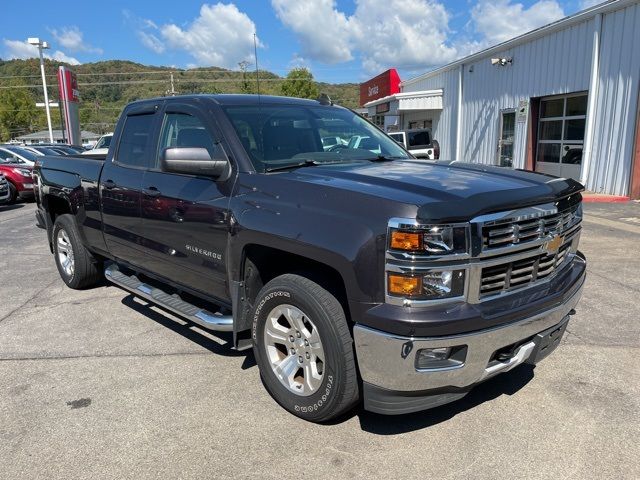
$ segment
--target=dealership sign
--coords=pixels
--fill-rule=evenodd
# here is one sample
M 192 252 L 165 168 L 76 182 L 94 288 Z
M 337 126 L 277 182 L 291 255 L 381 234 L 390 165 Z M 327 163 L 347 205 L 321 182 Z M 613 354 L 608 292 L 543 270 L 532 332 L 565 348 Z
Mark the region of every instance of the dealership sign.
M 79 102 L 80 98 L 76 76 L 74 72 L 65 66 L 59 66 L 58 77 L 60 104 L 64 115 L 66 138 L 69 144 L 78 146 L 82 144 L 79 116 Z
M 367 103 L 387 96 L 395 94 L 400 92 L 400 78 L 396 69 L 390 69 L 366 82 L 365 82 L 360 85 L 360 107 Z

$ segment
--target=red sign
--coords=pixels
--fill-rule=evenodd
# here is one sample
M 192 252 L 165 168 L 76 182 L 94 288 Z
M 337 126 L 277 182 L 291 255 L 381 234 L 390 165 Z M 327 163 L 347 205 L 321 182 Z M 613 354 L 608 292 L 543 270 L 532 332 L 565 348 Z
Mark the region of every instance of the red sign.
M 396 69 L 390 69 L 360 85 L 360 106 L 372 101 L 400 92 L 400 78 Z
M 60 100 L 71 102 L 79 102 L 79 93 L 76 75 L 73 71 L 66 69 L 59 69 L 58 74 L 58 79 L 60 95 Z

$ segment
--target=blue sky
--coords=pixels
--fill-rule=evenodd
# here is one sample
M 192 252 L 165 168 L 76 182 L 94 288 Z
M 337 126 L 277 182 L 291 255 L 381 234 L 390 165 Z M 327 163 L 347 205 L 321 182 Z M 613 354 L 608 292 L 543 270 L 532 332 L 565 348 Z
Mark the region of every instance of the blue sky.
M 253 61 L 253 32 L 259 40 L 258 56 L 261 67 L 282 75 L 295 66 L 308 66 L 318 80 L 336 82 L 360 82 L 390 67 L 398 67 L 404 79 L 596 4 L 598 0 L 455 0 L 451 1 L 421 0 L 241 0 L 205 3 L 201 1 L 181 0 L 174 2 L 112 0 L 103 2 L 65 1 L 62 8 L 58 2 L 36 0 L 29 2 L 5 1 L 1 33 L 0 58 L 29 58 L 34 52 L 24 42 L 27 37 L 38 36 L 51 43 L 50 56 L 73 63 L 82 63 L 113 59 L 129 60 L 145 64 L 185 68 L 195 66 L 221 66 L 235 69 L 241 60 Z

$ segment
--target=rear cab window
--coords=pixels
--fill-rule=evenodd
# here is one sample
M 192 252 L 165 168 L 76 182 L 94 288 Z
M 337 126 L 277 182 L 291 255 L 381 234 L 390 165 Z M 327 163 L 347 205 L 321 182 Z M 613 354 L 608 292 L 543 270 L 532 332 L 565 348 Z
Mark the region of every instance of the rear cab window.
M 150 167 L 153 148 L 153 132 L 155 117 L 154 113 L 127 115 L 119 141 L 116 157 L 116 163 L 125 166 L 140 168 Z

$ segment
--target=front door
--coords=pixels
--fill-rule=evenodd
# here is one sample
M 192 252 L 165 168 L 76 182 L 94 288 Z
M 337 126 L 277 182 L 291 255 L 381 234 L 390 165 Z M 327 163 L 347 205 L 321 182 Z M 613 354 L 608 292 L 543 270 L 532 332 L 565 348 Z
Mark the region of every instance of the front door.
M 149 259 L 149 269 L 177 283 L 222 300 L 229 299 L 226 273 L 227 257 L 226 249 L 229 230 L 228 206 L 232 181 L 218 182 L 209 177 L 163 172 L 158 168 L 159 162 L 144 174 L 142 193 L 142 214 L 144 234 L 143 243 Z M 210 119 L 203 118 L 196 109 L 187 105 L 167 105 L 160 134 L 158 154 L 169 147 L 205 147 L 213 154 L 219 146 L 215 127 Z
M 498 165 L 505 167 L 513 167 L 514 140 L 515 134 L 515 110 L 509 110 L 507 111 L 502 111 L 500 122 L 500 135 L 498 145 Z
M 110 253 L 117 258 L 138 266 L 144 266 L 144 258 L 141 243 L 142 232 L 141 211 L 141 190 L 144 171 L 155 159 L 155 151 L 153 147 L 156 143 L 154 135 L 158 116 L 154 106 L 147 110 L 135 111 L 127 114 L 113 158 L 106 160 L 100 180 L 100 196 L 102 207 L 103 230 L 107 247 Z
M 566 178 L 571 178 L 580 181 L 582 156 L 586 122 L 587 100 L 587 94 L 574 94 L 564 96 L 541 99 L 536 162 L 536 171 Z

